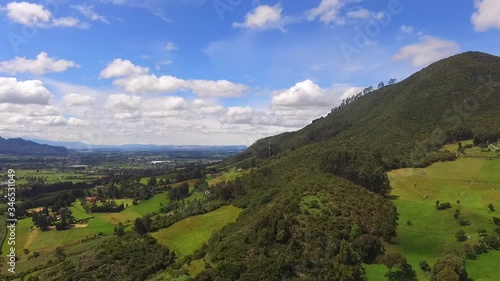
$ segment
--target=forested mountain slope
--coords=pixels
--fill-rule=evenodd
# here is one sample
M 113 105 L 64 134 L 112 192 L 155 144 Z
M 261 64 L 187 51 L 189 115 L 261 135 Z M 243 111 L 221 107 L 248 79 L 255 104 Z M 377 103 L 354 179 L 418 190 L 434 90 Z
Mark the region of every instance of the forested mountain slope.
M 397 211 L 386 197 L 389 190 L 389 181 L 385 173 L 388 169 L 409 166 L 424 166 L 439 160 L 453 160 L 455 155 L 448 152 L 436 152 L 441 145 L 449 141 L 473 138 L 479 143 L 500 138 L 500 58 L 482 53 L 469 52 L 436 63 L 400 82 L 360 96 L 299 131 L 259 140 L 246 151 L 228 162 L 243 166 L 259 166 L 259 171 L 242 177 L 227 187 L 230 192 L 238 191 L 233 203 L 246 209 L 236 223 L 225 228 L 202 250 L 195 254 L 194 259 L 202 258 L 210 265 L 196 280 L 364 280 L 362 262 L 370 262 L 383 252 L 381 241 L 390 241 L 396 235 Z M 397 274 L 412 274 L 405 264 Z
M 339 144 L 350 145 L 366 150 L 377 150 L 382 152 L 389 166 L 398 165 L 401 160 L 414 164 L 420 162 L 426 152 L 432 151 L 447 141 L 476 137 L 495 139 L 500 138 L 500 129 L 498 125 L 500 118 L 500 58 L 485 53 L 467 52 L 435 63 L 399 83 L 387 86 L 364 95 L 337 110 L 333 110 L 328 116 L 319 119 L 301 130 L 259 140 L 235 160 L 247 159 L 252 157 L 265 158 L 269 156 L 269 143 L 271 143 L 271 155 L 281 154 L 309 144 L 327 140 Z

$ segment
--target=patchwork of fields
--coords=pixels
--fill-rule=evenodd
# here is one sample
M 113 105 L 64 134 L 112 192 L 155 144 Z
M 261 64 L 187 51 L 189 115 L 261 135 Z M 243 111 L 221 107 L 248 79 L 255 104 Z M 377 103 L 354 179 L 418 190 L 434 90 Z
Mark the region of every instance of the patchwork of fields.
M 431 265 L 448 250 L 453 249 L 463 251 L 464 243 L 475 243 L 479 238 L 478 229 L 484 228 L 491 234 L 496 226 L 492 223 L 492 216 L 500 216 L 495 212 L 491 212 L 488 208 L 489 204 L 500 207 L 500 160 L 491 160 L 479 158 L 460 158 L 452 162 L 440 162 L 423 169 L 409 168 L 392 171 L 388 173 L 393 189 L 391 194 L 397 198 L 393 202 L 397 208 L 400 215 L 398 233 L 395 244 L 385 246 L 389 252 L 401 252 L 408 260 L 415 270 L 419 280 L 429 280 L 428 275 L 419 268 L 419 262 L 425 260 Z M 498 261 L 500 251 L 492 251 L 486 254 L 479 256 L 477 260 L 467 260 L 466 265 L 470 278 L 475 281 L 482 280 L 500 280 L 500 274 L 497 267 L 491 266 L 493 261 Z M 368 280 L 384 280 L 384 275 L 387 270 L 384 265 L 366 265 Z M 460 230 L 464 230 L 469 238 L 467 242 L 458 242 L 454 235 Z M 435 208 L 437 200 L 450 203 L 452 208 L 440 211 Z M 460 210 L 460 219 L 471 221 L 469 226 L 460 226 L 454 215 L 456 210 Z

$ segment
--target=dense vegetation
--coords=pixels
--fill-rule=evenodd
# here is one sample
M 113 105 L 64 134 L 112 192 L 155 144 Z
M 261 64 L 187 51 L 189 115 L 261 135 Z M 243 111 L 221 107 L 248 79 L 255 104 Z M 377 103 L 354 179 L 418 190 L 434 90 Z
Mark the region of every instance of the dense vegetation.
M 166 268 L 174 262 L 175 254 L 168 249 L 156 243 L 155 239 L 148 236 L 137 236 L 131 233 L 123 236 L 113 238 L 98 246 L 83 253 L 73 256 L 60 258 L 60 263 L 51 268 L 40 276 L 40 280 L 75 281 L 84 280 L 107 281 L 111 280 L 140 281 L 146 280 L 148 276 L 158 271 Z
M 156 244 L 149 234 L 193 215 L 205 213 L 227 204 L 244 209 L 236 222 L 228 225 L 213 236 L 207 244 L 190 256 L 185 257 L 170 268 L 170 273 L 193 261 L 203 261 L 205 266 L 194 279 L 200 281 L 259 280 L 323 280 L 356 281 L 365 279 L 365 264 L 378 263 L 388 267 L 386 277 L 392 280 L 415 280 L 416 273 L 403 255 L 386 251 L 385 246 L 395 241 L 399 214 L 387 195 L 390 189 L 386 170 L 407 167 L 425 167 L 433 162 L 454 160 L 458 153 L 438 150 L 447 142 L 474 139 L 475 145 L 484 145 L 498 138 L 500 67 L 500 58 L 478 53 L 466 53 L 434 64 L 402 82 L 358 95 L 302 130 L 259 140 L 245 152 L 224 163 L 236 167 L 256 167 L 254 171 L 231 182 L 221 182 L 211 186 L 200 180 L 195 189 L 206 192 L 202 200 L 185 201 L 191 190 L 185 185 L 175 189 L 151 177 L 146 185 L 141 185 L 138 175 L 109 174 L 101 183 L 105 186 L 92 192 L 103 200 L 125 196 L 136 199 L 148 198 L 160 190 L 168 190 L 169 204 L 161 208 L 160 214 L 149 214 L 136 219 L 132 224 L 133 231 L 126 232 L 121 224 L 115 230 L 116 235 L 101 246 L 71 257 L 59 256 L 57 265 L 40 274 L 41 280 L 110 280 L 109 275 L 118 280 L 142 280 L 174 263 L 174 253 Z M 432 265 L 422 260 L 420 266 L 432 280 L 468 280 L 463 258 L 458 253 L 448 253 Z M 478 255 L 499 247 L 498 235 L 481 232 L 482 239 L 468 250 L 470 255 Z M 187 169 L 177 170 L 174 176 L 177 180 L 202 176 L 214 170 L 194 165 Z M 432 204 L 428 208 L 443 215 L 455 206 L 455 201 Z M 464 240 L 464 233 L 457 233 L 457 240 Z M 492 216 L 492 224 L 500 223 L 497 218 Z M 456 212 L 457 223 L 464 219 Z

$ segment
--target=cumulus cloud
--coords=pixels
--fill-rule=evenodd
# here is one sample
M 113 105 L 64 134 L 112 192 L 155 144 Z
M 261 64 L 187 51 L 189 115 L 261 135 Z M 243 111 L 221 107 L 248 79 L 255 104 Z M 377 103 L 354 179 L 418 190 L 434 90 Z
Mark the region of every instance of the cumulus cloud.
M 128 111 L 137 110 L 141 104 L 143 100 L 139 97 L 135 96 L 131 96 L 123 94 L 116 94 L 108 97 L 106 105 L 107 108 L 116 111 Z
M 254 29 L 277 28 L 282 29 L 283 22 L 282 15 L 282 8 L 280 5 L 272 6 L 262 5 L 257 7 L 251 12 L 246 15 L 244 22 L 240 23 L 235 22 L 233 25 L 234 27 L 249 28 Z
M 43 5 L 39 4 L 32 3 L 26 2 L 9 2 L 2 10 L 6 10 L 8 18 L 13 22 L 27 26 L 32 26 L 41 28 L 62 27 L 85 27 L 78 19 L 71 17 L 67 17 L 55 18 L 50 11 L 46 9 Z
M 339 11 L 343 4 L 342 0 L 322 0 L 318 7 L 308 10 L 306 13 L 308 20 L 311 21 L 319 19 L 319 21 L 327 24 L 335 22 L 340 24 L 342 21 L 339 15 Z
M 40 80 L 33 80 L 19 81 L 15 78 L 0 77 L 0 103 L 25 104 L 48 104 L 50 99 L 52 98 L 52 94 L 45 88 Z
M 85 5 L 72 5 L 71 7 L 79 12 L 85 17 L 90 20 L 95 21 L 100 21 L 104 23 L 109 24 L 109 21 L 104 16 L 100 15 L 94 11 L 94 6 L 90 5 L 91 6 L 87 5 L 83 4 Z
M 327 92 L 310 80 L 306 80 L 298 83 L 296 85 L 284 91 L 277 93 L 272 99 L 272 105 L 277 106 L 284 106 L 288 107 L 301 106 L 317 106 L 324 105 L 327 98 Z
M 78 68 L 79 67 L 75 62 L 61 59 L 62 60 L 58 60 L 54 58 L 50 58 L 46 52 L 42 52 L 36 56 L 36 59 L 32 60 L 28 59 L 25 57 L 16 57 L 12 60 L 0 62 L 0 72 L 12 74 L 23 73 L 29 73 L 33 74 L 40 75 L 50 72 L 63 72 L 70 68 L 74 67 Z
M 154 75 L 141 75 L 135 76 L 127 77 L 115 80 L 113 84 L 122 88 L 129 92 L 133 93 L 150 92 L 172 92 L 178 90 L 182 87 L 185 82 L 184 80 L 169 75 L 158 77 Z
M 496 0 L 475 0 L 474 4 L 476 10 L 473 14 L 471 18 L 472 23 L 476 31 L 481 32 L 486 31 L 490 29 L 500 29 L 500 16 L 499 18 L 500 10 L 500 2 Z
M 96 99 L 91 96 L 78 94 L 72 93 L 74 94 L 70 94 L 63 97 L 63 102 L 68 106 L 89 106 L 94 105 Z
M 131 61 L 127 60 L 119 59 L 115 59 L 113 62 L 109 63 L 105 69 L 100 72 L 100 78 L 106 78 L 121 77 L 128 76 L 145 74 L 149 72 L 149 68 L 134 65 Z
M 449 41 L 434 37 L 430 36 L 423 36 L 420 42 L 415 44 L 406 46 L 400 49 L 398 53 L 392 58 L 397 61 L 399 60 L 410 59 L 414 67 L 419 67 L 426 66 L 441 59 L 445 58 L 458 53 L 460 51 L 460 47 L 457 43 L 453 41 Z
M 242 95 L 244 91 L 249 90 L 246 85 L 234 83 L 226 80 L 186 80 L 169 75 L 157 76 L 149 73 L 149 69 L 144 67 L 137 66 L 127 60 L 116 59 L 102 71 L 100 77 L 102 78 L 123 77 L 113 81 L 114 85 L 122 88 L 126 91 L 132 93 L 166 93 L 178 91 L 191 91 L 199 96 L 232 97 Z

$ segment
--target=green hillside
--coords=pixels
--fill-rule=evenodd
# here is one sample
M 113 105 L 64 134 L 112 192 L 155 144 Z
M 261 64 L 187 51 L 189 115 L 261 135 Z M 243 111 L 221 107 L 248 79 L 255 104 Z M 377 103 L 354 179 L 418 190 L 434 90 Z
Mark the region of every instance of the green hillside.
M 381 88 L 358 98 L 323 118 L 316 120 L 302 130 L 259 140 L 244 153 L 236 157 L 239 161 L 253 157 L 264 158 L 269 157 L 269 144 L 271 144 L 271 155 L 281 155 L 309 144 L 329 141 L 328 146 L 343 145 L 354 146 L 361 150 L 376 150 L 382 152 L 387 165 L 395 169 L 400 163 L 419 164 L 426 153 L 439 147 L 445 143 L 458 139 L 472 139 L 474 135 L 496 141 L 500 136 L 498 121 L 500 117 L 500 57 L 476 52 L 468 52 L 435 63 L 399 83 Z
M 359 97 L 301 130 L 259 140 L 246 151 L 225 163 L 241 166 L 260 166 L 259 172 L 243 176 L 239 181 L 247 190 L 246 195 L 238 198 L 236 204 L 246 208 L 236 223 L 225 228 L 211 240 L 207 248 L 194 256 L 210 262 L 211 266 L 198 276 L 196 280 L 364 280 L 362 262 L 373 263 L 381 253 L 380 240 L 389 245 L 397 242 L 395 230 L 398 215 L 389 198 L 389 180 L 383 171 L 407 167 L 425 167 L 436 161 L 452 161 L 456 155 L 450 151 L 439 151 L 444 144 L 473 138 L 476 145 L 497 141 L 500 137 L 500 58 L 485 54 L 469 52 L 438 62 L 397 84 L 391 85 Z M 389 278 L 396 280 L 415 280 L 416 276 L 404 258 L 398 261 Z M 383 269 L 381 275 L 368 280 L 386 280 Z M 456 268 L 457 276 L 465 278 L 462 271 Z M 436 275 L 447 267 L 436 267 Z M 350 181 L 344 181 L 332 175 L 340 176 Z M 414 270 L 420 270 L 412 259 Z M 461 261 L 461 256 L 452 260 Z

